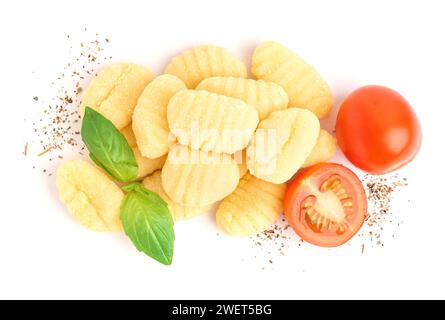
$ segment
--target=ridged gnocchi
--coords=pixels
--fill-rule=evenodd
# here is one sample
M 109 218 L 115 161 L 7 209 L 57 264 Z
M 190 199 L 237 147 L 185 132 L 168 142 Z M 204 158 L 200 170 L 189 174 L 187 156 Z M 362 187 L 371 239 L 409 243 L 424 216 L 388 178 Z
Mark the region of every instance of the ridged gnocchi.
M 137 143 L 141 154 L 148 158 L 154 159 L 162 156 L 168 153 L 169 147 L 176 142 L 170 136 L 170 132 L 167 120 L 167 106 L 169 101 L 174 94 L 181 90 L 186 89 L 185 84 L 178 78 L 172 75 L 160 75 L 151 82 L 147 86 L 142 93 L 139 98 L 132 117 L 133 121 L 132 124 Z
M 205 79 L 195 88 L 198 90 L 204 90 L 215 93 L 243 100 L 248 104 L 256 108 L 260 120 L 265 119 L 271 112 L 287 108 L 289 100 L 286 93 L 282 87 L 272 82 L 261 80 L 257 80 L 241 78 L 227 77 L 213 77 L 211 78 Z
M 273 112 L 269 117 L 261 121 L 251 143 L 247 149 L 247 165 L 251 174 L 261 179 L 274 183 L 283 183 L 290 179 L 303 164 L 315 146 L 320 132 L 320 124 L 318 119 L 310 110 L 295 108 L 290 108 Z
M 301 168 L 305 168 L 319 163 L 325 162 L 329 160 L 334 156 L 336 152 L 337 144 L 336 138 L 331 135 L 325 130 L 321 129 L 320 133 L 315 146 Z
M 126 138 L 135 156 L 138 167 L 138 174 L 136 180 L 138 180 L 152 173 L 157 170 L 161 169 L 166 161 L 167 155 L 164 155 L 160 157 L 152 159 L 143 156 L 137 146 L 135 136 L 133 132 L 131 124 L 120 131 Z
M 145 67 L 137 64 L 121 63 L 117 63 L 109 66 L 100 72 L 90 83 L 83 97 L 80 111 L 83 116 L 86 105 L 93 108 L 109 120 L 120 130 L 130 124 L 133 111 L 139 96 L 148 83 L 153 79 L 152 73 Z
M 192 89 L 196 87 L 203 79 L 214 76 L 229 76 L 247 78 L 247 69 L 243 62 L 238 59 L 229 50 L 213 45 L 203 45 L 186 51 L 172 59 L 165 69 L 164 73 L 174 75 L 183 80 L 187 87 Z
M 177 138 L 180 144 L 190 146 L 191 148 L 230 154 L 243 149 L 247 146 L 259 121 L 258 114 L 254 107 L 250 106 L 241 100 L 220 95 L 201 90 L 182 90 L 173 96 L 168 105 L 167 113 L 167 117 L 170 130 Z
M 83 160 L 76 160 L 66 162 L 57 169 L 56 183 L 59 193 L 60 200 L 67 206 L 68 210 L 75 220 L 87 228 L 96 231 L 118 231 L 122 229 L 120 218 L 120 208 L 121 202 L 124 197 L 124 193 L 107 175 L 94 166 Z
M 200 207 L 190 207 L 181 205 L 173 201 L 165 192 L 162 186 L 161 175 L 161 171 L 156 171 L 151 175 L 145 178 L 142 183 L 144 187 L 152 191 L 157 193 L 168 205 L 169 209 L 175 220 L 183 220 L 192 218 L 200 215 L 210 210 L 212 206 L 211 205 Z
M 268 41 L 259 45 L 255 50 L 252 59 L 252 73 L 256 78 L 274 82 L 282 86 L 287 93 L 289 98 L 289 106 L 308 109 L 314 113 L 320 118 L 325 117 L 331 109 L 333 104 L 333 99 L 332 94 L 327 84 L 317 72 L 317 71 L 289 49 L 278 43 L 270 41 Z
M 235 190 L 240 179 L 238 166 L 230 155 L 194 150 L 184 146 L 176 145 L 170 151 L 166 162 L 162 170 L 162 185 L 167 195 L 174 201 L 185 206 L 200 207 L 209 205 L 226 197 Z
M 247 236 L 254 235 L 263 231 L 270 227 L 277 219 L 283 210 L 283 200 L 286 189 L 286 184 L 275 184 L 261 180 L 247 173 L 240 181 L 238 186 L 235 191 L 222 201 L 216 212 L 216 221 L 218 225 L 229 234 L 236 236 Z

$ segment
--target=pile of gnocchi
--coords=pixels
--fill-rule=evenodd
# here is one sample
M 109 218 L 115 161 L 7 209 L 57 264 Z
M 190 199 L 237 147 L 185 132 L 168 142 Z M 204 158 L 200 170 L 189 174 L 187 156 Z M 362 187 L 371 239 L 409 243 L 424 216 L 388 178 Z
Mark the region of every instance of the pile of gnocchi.
M 173 58 L 166 67 L 163 74 L 156 77 L 144 66 L 130 63 L 119 63 L 108 66 L 93 79 L 84 94 L 80 110 L 83 117 L 86 108 L 91 108 L 110 121 L 126 140 L 134 155 L 137 165 L 137 174 L 134 178 L 144 188 L 158 195 L 165 203 L 174 220 L 190 219 L 207 212 L 217 203 L 216 224 L 227 233 L 236 236 L 251 236 L 268 229 L 283 211 L 283 201 L 289 180 L 301 169 L 329 160 L 336 152 L 336 139 L 320 127 L 319 119 L 328 115 L 333 105 L 333 97 L 327 84 L 317 72 L 297 55 L 279 43 L 269 41 L 260 44 L 253 52 L 251 70 L 254 79 L 249 79 L 246 65 L 226 49 L 212 45 L 198 46 Z M 56 180 L 60 198 L 74 218 L 85 227 L 98 231 L 119 231 L 123 229 L 120 214 L 125 192 L 121 181 L 116 181 L 102 166 L 82 160 L 72 160 L 61 165 L 58 170 Z

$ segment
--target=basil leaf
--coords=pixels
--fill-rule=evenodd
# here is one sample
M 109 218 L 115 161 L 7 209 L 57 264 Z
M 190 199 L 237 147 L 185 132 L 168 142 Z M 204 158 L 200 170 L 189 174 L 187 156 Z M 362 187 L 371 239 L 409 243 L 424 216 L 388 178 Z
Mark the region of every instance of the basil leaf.
M 136 179 L 138 172 L 138 166 L 133 152 L 125 138 L 113 124 L 112 122 L 90 107 L 86 107 L 84 117 L 82 123 L 81 136 L 90 153 L 90 157 L 96 164 L 107 172 L 111 176 L 115 179 L 122 182 L 128 182 Z
M 173 228 L 173 219 L 166 202 L 157 194 L 142 187 L 140 183 L 133 183 L 124 187 L 123 190 L 128 192 L 123 201 L 120 210 L 120 217 L 125 232 L 138 250 L 143 252 L 152 258 L 163 264 L 168 265 L 172 263 L 175 236 Z

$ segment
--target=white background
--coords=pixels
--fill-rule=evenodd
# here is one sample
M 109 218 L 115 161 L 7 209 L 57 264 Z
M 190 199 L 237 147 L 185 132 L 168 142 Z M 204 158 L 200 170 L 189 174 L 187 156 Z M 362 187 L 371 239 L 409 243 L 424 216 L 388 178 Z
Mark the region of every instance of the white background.
M 1 149 L 0 270 L 0 298 L 176 298 L 181 299 L 214 298 L 445 298 L 444 230 L 445 226 L 444 191 L 444 150 L 445 25 L 443 1 L 174 1 L 127 1 L 117 2 L 69 1 L 1 1 L 0 10 Z M 404 224 L 395 230 L 396 237 L 385 242 L 385 248 L 369 248 L 362 255 L 357 241 L 338 249 L 328 250 L 306 245 L 289 249 L 284 257 L 274 257 L 274 266 L 268 265 L 268 252 L 256 252 L 249 239 L 233 239 L 218 233 L 211 215 L 175 225 L 177 236 L 173 266 L 165 267 L 136 252 L 124 235 L 92 233 L 75 224 L 58 201 L 53 179 L 32 169 L 33 161 L 21 154 L 30 130 L 30 124 L 22 119 L 38 114 L 38 106 L 32 102 L 32 95 L 48 96 L 50 84 L 67 61 L 67 33 L 79 38 L 86 36 L 83 27 L 111 38 L 109 52 L 116 61 L 132 61 L 146 64 L 158 73 L 173 55 L 196 44 L 213 43 L 229 48 L 248 62 L 252 50 L 260 41 L 271 39 L 279 41 L 296 51 L 318 69 L 330 84 L 338 104 L 348 92 L 364 84 L 384 84 L 401 92 L 414 106 L 423 127 L 423 144 L 419 156 L 399 174 L 409 178 L 409 188 L 398 196 L 400 214 L 404 214 Z M 332 122 L 326 121 L 323 125 L 332 127 Z M 413 200 L 408 207 L 406 198 Z

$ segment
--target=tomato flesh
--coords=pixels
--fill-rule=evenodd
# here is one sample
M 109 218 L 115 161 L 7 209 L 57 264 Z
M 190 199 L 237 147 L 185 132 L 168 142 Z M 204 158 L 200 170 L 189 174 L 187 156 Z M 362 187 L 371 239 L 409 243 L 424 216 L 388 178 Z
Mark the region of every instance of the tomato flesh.
M 335 247 L 345 243 L 355 235 L 363 224 L 367 213 L 367 203 L 365 191 L 359 178 L 351 171 L 342 165 L 331 163 L 322 163 L 307 169 L 298 174 L 289 187 L 285 197 L 284 210 L 288 222 L 302 239 L 316 245 L 326 247 Z
M 421 141 L 421 128 L 417 117 L 409 103 L 398 93 L 388 88 L 380 86 L 365 86 L 351 93 L 341 105 L 337 116 L 336 129 L 336 134 L 339 146 L 345 155 L 356 167 L 373 174 L 384 174 L 395 170 L 405 165 L 415 157 L 420 147 Z

